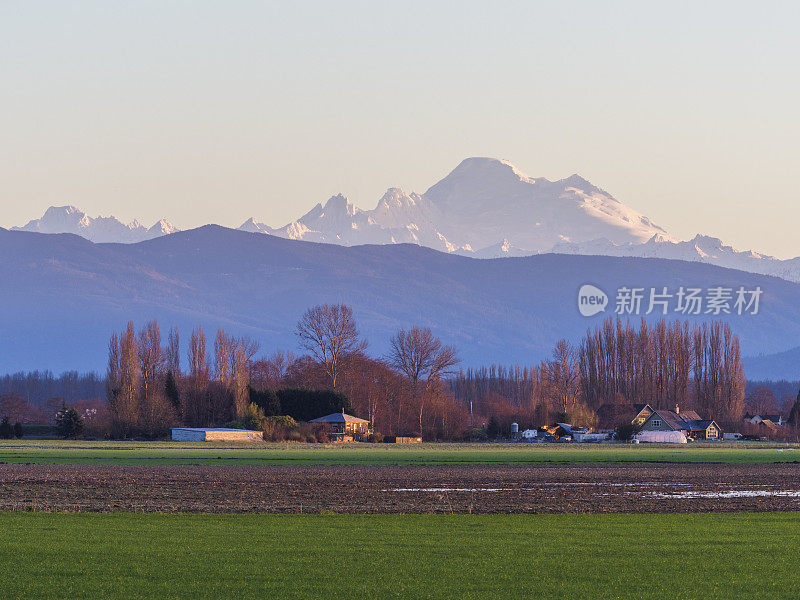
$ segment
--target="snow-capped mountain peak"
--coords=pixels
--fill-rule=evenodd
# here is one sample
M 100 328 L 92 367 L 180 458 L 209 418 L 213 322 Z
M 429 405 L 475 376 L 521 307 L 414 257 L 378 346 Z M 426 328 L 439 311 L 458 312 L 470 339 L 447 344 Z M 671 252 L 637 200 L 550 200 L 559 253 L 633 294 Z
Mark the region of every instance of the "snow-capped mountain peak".
M 490 185 L 513 180 L 534 185 L 537 181 L 522 171 L 509 161 L 488 157 L 471 157 L 463 160 L 451 172 L 447 177 L 455 179 L 472 179 L 479 178 Z
M 265 224 L 256 220 L 254 217 L 251 217 L 245 221 L 238 229 L 244 231 L 252 233 L 260 233 L 271 234 L 272 228 Z
M 516 244 L 533 252 L 546 251 L 564 240 L 579 242 L 604 237 L 618 244 L 645 241 L 657 233 L 667 234 L 664 230 L 639 213 L 627 207 L 599 188 L 577 175 L 556 181 L 528 176 L 508 162 L 489 158 L 471 158 L 463 161 L 447 176 L 423 194 L 441 213 L 440 230 L 451 241 L 460 245 L 468 243 L 475 247 L 486 247 L 505 237 L 514 240 Z
M 65 206 L 52 206 L 47 209 L 41 218 L 30 222 L 36 224 L 35 226 L 43 229 L 52 228 L 83 227 L 88 227 L 91 223 L 91 219 L 82 211 L 76 207 L 71 205 Z
M 350 229 L 355 229 L 356 217 L 363 212 L 355 206 L 342 194 L 338 194 L 328 199 L 324 205 L 318 204 L 296 222 L 304 228 L 293 227 L 294 235 L 299 235 L 301 231 L 305 233 L 310 232 L 317 232 L 325 238 L 317 241 L 329 241 L 344 240 Z
M 413 243 L 442 251 L 480 258 L 523 256 L 545 252 L 576 254 L 664 258 L 707 263 L 800 281 L 800 258 L 783 261 L 752 251 L 739 251 L 714 237 L 698 235 L 686 242 L 676 238 L 644 216 L 577 174 L 556 180 L 530 176 L 507 161 L 484 157 L 464 159 L 447 175 L 423 194 L 405 191 L 399 187 L 390 187 L 371 210 L 361 210 L 340 193 L 318 204 L 297 220 L 276 229 L 251 217 L 240 226 L 240 230 L 294 239 L 345 245 Z M 161 220 L 148 229 L 136 222 L 126 224 L 113 217 L 91 217 L 74 206 L 53 206 L 42 216 L 17 229 L 47 233 L 75 233 L 96 242 L 135 242 L 172 233 L 178 230 L 167 221 Z
M 387 191 L 377 203 L 376 210 L 404 209 L 416 205 L 416 199 L 407 194 L 400 188 L 393 187 L 388 189 Z M 418 197 L 416 194 L 413 195 Z
M 162 219 L 149 228 L 148 233 L 152 234 L 156 236 L 168 235 L 180 231 L 172 223 L 164 219 Z
M 744 271 L 774 276 L 793 281 L 800 281 L 800 258 L 780 260 L 772 256 L 755 252 L 751 250 L 739 251 L 715 237 L 699 234 L 687 241 L 677 241 L 668 236 L 657 234 L 644 243 L 616 244 L 607 239 L 591 240 L 587 242 L 558 244 L 552 248 L 553 253 L 588 255 L 624 256 L 646 258 L 657 258 L 706 263 Z
M 148 229 L 135 220 L 126 224 L 112 216 L 94 218 L 72 205 L 66 206 L 53 206 L 47 209 L 41 218 L 29 221 L 25 226 L 11 228 L 14 230 L 53 234 L 62 233 L 72 233 L 98 243 L 114 242 L 119 243 L 133 243 L 176 232 L 177 228 L 167 221 L 161 220 Z

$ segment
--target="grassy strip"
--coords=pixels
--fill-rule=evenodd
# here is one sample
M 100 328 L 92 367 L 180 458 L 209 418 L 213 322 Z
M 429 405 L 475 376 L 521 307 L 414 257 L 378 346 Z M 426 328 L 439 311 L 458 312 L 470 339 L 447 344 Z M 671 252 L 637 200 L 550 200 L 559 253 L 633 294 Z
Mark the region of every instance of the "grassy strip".
M 499 515 L 487 516 L 221 515 L 62 514 L 0 513 L 2 597 L 30 598 L 270 598 L 501 598 L 796 598 L 800 584 L 800 572 L 796 567 L 800 537 L 800 515 L 791 513 L 660 515 Z
M 426 444 L 416 445 L 360 444 L 338 445 L 293 444 L 223 444 L 157 442 L 53 441 L 23 440 L 0 442 L 0 463 L 52 464 L 155 465 L 195 464 L 208 465 L 434 465 L 471 464 L 604 463 L 637 462 L 759 464 L 800 461 L 800 449 L 783 444 L 698 444 L 674 446 L 660 445 L 626 445 L 482 444 Z

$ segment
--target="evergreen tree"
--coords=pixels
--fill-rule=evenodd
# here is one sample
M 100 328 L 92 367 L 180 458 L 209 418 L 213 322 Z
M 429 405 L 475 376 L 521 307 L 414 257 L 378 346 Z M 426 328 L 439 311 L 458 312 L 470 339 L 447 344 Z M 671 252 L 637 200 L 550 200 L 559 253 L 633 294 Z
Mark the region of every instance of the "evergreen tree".
M 796 400 L 791 409 L 788 418 L 788 423 L 794 426 L 800 425 L 800 390 L 798 393 Z
M 166 396 L 176 410 L 180 411 L 181 403 L 180 392 L 175 378 L 171 369 L 167 374 L 165 384 L 165 392 Z
M 11 439 L 13 436 L 13 430 L 8 418 L 9 417 L 3 417 L 2 421 L 0 421 L 0 438 L 5 439 Z
M 486 434 L 489 439 L 495 439 L 500 436 L 501 428 L 498 420 L 493 414 L 490 418 L 486 428 Z
M 57 413 L 55 418 L 56 424 L 56 428 L 60 436 L 65 439 L 78 437 L 82 434 L 84 425 L 83 420 L 74 408 L 67 408 L 62 405 L 62 410 Z

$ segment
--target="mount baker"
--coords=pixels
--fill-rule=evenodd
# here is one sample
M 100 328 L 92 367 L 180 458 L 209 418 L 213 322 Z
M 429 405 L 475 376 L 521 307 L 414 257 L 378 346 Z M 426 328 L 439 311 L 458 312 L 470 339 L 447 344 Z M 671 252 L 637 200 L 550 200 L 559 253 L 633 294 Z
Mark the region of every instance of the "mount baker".
M 772 275 L 796 282 L 800 281 L 800 258 L 785 260 L 750 251 L 739 252 L 716 238 L 698 235 L 688 242 L 675 238 L 648 218 L 620 202 L 608 193 L 577 175 L 556 181 L 528 176 L 508 162 L 491 158 L 467 158 L 443 179 L 421 194 L 390 188 L 372 210 L 361 210 L 342 195 L 334 195 L 324 204 L 318 204 L 303 216 L 281 227 L 272 227 L 253 218 L 246 219 L 239 230 L 291 239 L 345 245 L 412 243 L 445 252 L 480 258 L 518 257 L 546 253 L 664 258 L 712 264 L 760 274 Z M 48 208 L 43 217 L 12 229 L 45 233 L 73 233 L 95 242 L 134 243 L 180 231 L 165 219 L 148 228 L 134 222 L 126 224 L 112 217 L 92 218 L 73 206 Z

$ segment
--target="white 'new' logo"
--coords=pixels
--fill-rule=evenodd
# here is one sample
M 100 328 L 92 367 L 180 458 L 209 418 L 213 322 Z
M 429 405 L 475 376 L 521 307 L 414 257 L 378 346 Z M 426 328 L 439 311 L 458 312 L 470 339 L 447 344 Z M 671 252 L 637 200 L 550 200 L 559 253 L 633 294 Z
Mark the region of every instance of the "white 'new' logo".
M 578 295 L 578 307 L 579 311 L 584 317 L 588 317 L 604 311 L 608 303 L 608 297 L 604 291 L 591 284 L 585 284 L 581 286 Z

